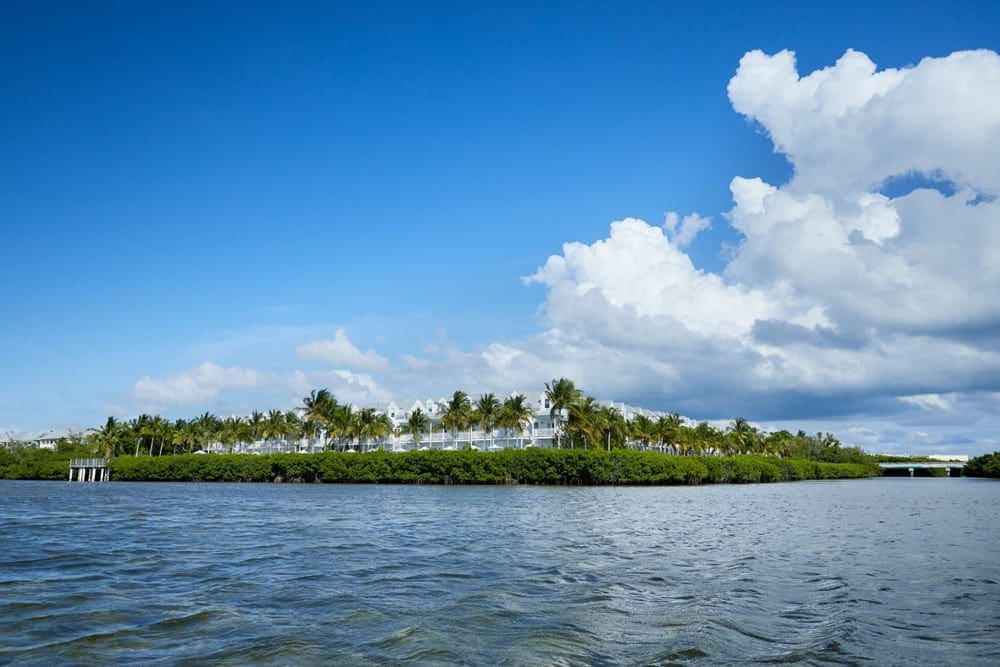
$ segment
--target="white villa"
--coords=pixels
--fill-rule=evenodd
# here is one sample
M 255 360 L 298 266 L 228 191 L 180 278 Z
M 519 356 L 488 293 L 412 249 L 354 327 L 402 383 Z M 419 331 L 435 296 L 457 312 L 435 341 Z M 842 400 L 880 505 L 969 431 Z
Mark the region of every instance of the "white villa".
M 452 450 L 469 448 L 488 451 L 495 451 L 500 449 L 533 447 L 546 448 L 554 447 L 557 441 L 556 428 L 551 413 L 551 403 L 544 392 L 538 392 L 531 401 L 535 417 L 520 434 L 499 428 L 491 432 L 480 429 L 478 425 L 458 432 L 453 440 L 451 432 L 440 426 L 440 416 L 449 399 L 445 397 L 393 401 L 372 406 L 351 406 L 356 410 L 362 407 L 374 407 L 377 413 L 385 414 L 394 425 L 394 433 L 371 443 L 360 445 L 365 449 L 379 449 L 398 452 L 420 449 L 437 449 Z M 615 408 L 628 422 L 639 414 L 655 419 L 665 413 L 632 406 L 621 402 L 603 401 L 599 405 Z M 426 415 L 430 422 L 428 430 L 420 434 L 419 443 L 415 440 L 408 427 L 409 416 L 418 409 Z M 297 451 L 318 451 L 322 446 L 322 439 L 303 438 L 297 445 Z M 523 395 L 530 399 L 532 395 L 515 391 L 508 396 Z
M 80 439 L 83 433 L 80 429 L 55 429 L 51 428 L 40 432 L 24 432 L 18 433 L 10 432 L 0 435 L 0 444 L 4 445 L 15 442 L 26 443 L 31 446 L 41 449 L 54 450 L 61 440 L 71 441 Z

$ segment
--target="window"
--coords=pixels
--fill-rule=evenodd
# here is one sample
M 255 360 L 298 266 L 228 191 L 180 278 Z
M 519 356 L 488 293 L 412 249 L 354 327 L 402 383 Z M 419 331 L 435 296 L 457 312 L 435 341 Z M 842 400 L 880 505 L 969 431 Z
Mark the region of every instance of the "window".
M 544 408 L 549 409 L 551 408 L 550 401 L 547 397 L 544 401 Z

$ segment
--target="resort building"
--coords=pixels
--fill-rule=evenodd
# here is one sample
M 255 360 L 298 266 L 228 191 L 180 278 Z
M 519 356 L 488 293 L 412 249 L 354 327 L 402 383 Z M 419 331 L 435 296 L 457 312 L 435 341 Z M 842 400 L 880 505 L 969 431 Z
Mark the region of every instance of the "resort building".
M 433 449 L 454 450 L 468 448 L 487 451 L 494 451 L 507 448 L 525 448 L 529 447 L 548 448 L 554 447 L 559 439 L 557 432 L 557 421 L 567 419 L 565 409 L 561 417 L 553 419 L 551 403 L 545 392 L 530 394 L 514 391 L 509 396 L 525 395 L 532 407 L 533 417 L 521 430 L 496 428 L 492 431 L 485 431 L 476 424 L 454 433 L 442 427 L 441 416 L 449 399 L 445 397 L 437 398 L 398 400 L 372 406 L 351 405 L 355 411 L 368 407 L 374 408 L 377 414 L 385 414 L 393 425 L 393 433 L 369 442 L 348 443 L 346 451 L 366 451 L 377 449 L 396 452 Z M 640 415 L 655 419 L 665 413 L 628 405 L 622 402 L 604 401 L 598 405 L 615 408 L 628 422 Z M 318 451 L 323 447 L 324 433 L 318 437 L 304 438 L 293 444 L 295 450 L 307 452 Z M 408 420 L 418 409 L 428 418 L 428 426 L 416 439 L 410 431 Z M 268 447 L 268 451 L 280 451 L 272 448 L 278 443 L 256 443 L 249 451 L 255 451 L 262 447 Z M 476 397 L 470 397 L 474 404 Z

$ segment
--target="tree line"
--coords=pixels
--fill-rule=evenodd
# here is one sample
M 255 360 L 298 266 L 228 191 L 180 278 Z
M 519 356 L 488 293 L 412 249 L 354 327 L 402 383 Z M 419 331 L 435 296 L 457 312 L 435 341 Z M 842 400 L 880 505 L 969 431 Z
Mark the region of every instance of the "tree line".
M 110 416 L 100 428 L 91 429 L 81 441 L 93 454 L 108 457 L 178 454 L 215 450 L 237 453 L 253 449 L 262 454 L 289 450 L 305 437 L 318 444 L 322 451 L 365 451 L 384 448 L 392 435 L 410 434 L 416 449 L 429 434 L 445 432 L 453 448 L 472 446 L 472 429 L 479 429 L 495 448 L 523 447 L 536 415 L 528 398 L 517 394 L 501 400 L 490 392 L 474 400 L 463 391 L 456 391 L 431 415 L 418 408 L 409 414 L 406 422 L 398 426 L 386 414 L 371 407 L 358 408 L 338 401 L 328 389 L 317 389 L 304 398 L 300 408 L 289 410 L 252 411 L 248 416 L 219 417 L 208 412 L 190 419 L 169 420 L 160 416 L 144 414 L 124 422 Z M 602 404 L 576 387 L 573 381 L 562 377 L 545 384 L 545 395 L 554 429 L 556 449 L 634 449 L 680 455 L 709 455 L 760 454 L 834 462 L 868 462 L 868 455 L 855 447 L 845 447 L 830 433 L 762 432 L 740 416 L 721 429 L 704 421 L 690 425 L 676 412 L 652 417 L 639 413 L 629 419 L 613 406 Z

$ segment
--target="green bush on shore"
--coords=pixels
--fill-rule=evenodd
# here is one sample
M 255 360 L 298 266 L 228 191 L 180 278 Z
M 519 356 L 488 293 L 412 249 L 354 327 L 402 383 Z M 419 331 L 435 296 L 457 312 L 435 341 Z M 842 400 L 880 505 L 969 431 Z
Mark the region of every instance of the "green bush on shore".
M 1000 452 L 995 452 L 991 454 L 985 454 L 974 458 L 969 461 L 963 470 L 963 475 L 971 477 L 983 477 L 1000 478 Z
M 476 484 L 621 485 L 659 485 L 713 483 L 750 483 L 815 479 L 836 479 L 870 477 L 879 475 L 877 466 L 869 464 L 843 464 L 755 455 L 724 457 L 693 457 L 668 455 L 650 452 L 620 451 L 527 449 L 485 453 L 470 451 L 422 451 L 402 453 L 373 452 L 364 454 L 327 452 L 314 454 L 226 455 L 185 455 L 154 457 L 118 457 L 111 462 L 111 478 L 118 481 L 185 481 Z
M 58 446 L 55 450 L 41 449 L 32 447 L 12 449 L 0 448 L 0 479 L 53 480 L 68 480 L 70 459 L 75 458 L 86 458 L 92 456 L 88 449 L 68 444 Z

